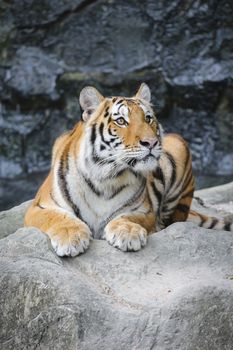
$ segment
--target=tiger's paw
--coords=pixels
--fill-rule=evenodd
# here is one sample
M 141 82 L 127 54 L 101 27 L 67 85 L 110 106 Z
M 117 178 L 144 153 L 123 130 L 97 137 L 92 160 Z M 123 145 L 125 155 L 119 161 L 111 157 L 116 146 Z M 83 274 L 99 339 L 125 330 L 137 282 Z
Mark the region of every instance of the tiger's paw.
M 111 245 L 123 251 L 137 251 L 146 245 L 147 239 L 147 231 L 140 225 L 135 223 L 129 222 L 119 223 L 116 219 L 116 222 L 109 222 L 105 228 L 105 233 L 104 237 L 108 242 Z
M 85 225 L 77 227 L 61 228 L 57 231 L 57 233 L 51 236 L 51 243 L 53 248 L 58 256 L 62 257 L 66 256 L 73 257 L 85 252 L 89 246 L 91 234 L 89 228 Z

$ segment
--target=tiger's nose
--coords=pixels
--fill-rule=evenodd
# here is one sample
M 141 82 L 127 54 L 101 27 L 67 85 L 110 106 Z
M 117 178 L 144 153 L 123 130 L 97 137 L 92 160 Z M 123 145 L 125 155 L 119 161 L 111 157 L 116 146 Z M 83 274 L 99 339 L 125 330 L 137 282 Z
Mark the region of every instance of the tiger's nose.
M 139 143 L 143 146 L 147 148 L 151 149 L 157 145 L 158 141 L 156 138 L 148 138 L 146 139 L 140 140 Z

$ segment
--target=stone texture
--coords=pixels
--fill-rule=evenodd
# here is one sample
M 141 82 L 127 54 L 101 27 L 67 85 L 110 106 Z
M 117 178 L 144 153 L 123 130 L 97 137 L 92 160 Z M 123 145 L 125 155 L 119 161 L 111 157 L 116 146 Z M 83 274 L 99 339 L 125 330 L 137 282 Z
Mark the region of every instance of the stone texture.
M 206 205 L 210 205 L 223 203 L 227 204 L 228 203 L 230 208 L 230 206 L 233 198 L 233 182 L 231 182 L 224 185 L 218 186 L 196 191 L 195 193 L 195 197 L 202 199 Z
M 8 2 L 0 0 L 0 167 L 0 178 L 18 180 L 49 168 L 51 148 L 56 137 L 64 131 L 73 126 L 80 116 L 77 98 L 78 93 L 84 85 L 93 84 L 105 94 L 110 95 L 118 94 L 131 95 L 143 80 L 151 86 L 154 104 L 159 118 L 166 130 L 180 132 L 189 142 L 192 150 L 194 168 L 197 173 L 233 177 L 233 141 L 231 134 L 233 115 L 232 95 L 233 67 L 232 45 L 233 33 L 233 3 L 228 0 L 219 1 L 191 0 L 184 1 L 174 0 L 169 2 L 148 0 L 144 1 L 102 0 L 44 0 L 39 2 L 34 0 L 12 1 Z M 29 191 L 27 199 L 32 195 Z
M 56 91 L 56 77 L 63 73 L 62 65 L 54 59 L 43 53 L 40 49 L 32 47 L 25 47 L 21 46 L 17 51 L 14 58 L 12 63 L 12 67 L 7 71 L 5 81 L 6 85 L 24 96 L 45 95 L 49 95 L 51 100 L 60 98 L 59 97 Z
M 232 269 L 232 235 L 225 232 L 212 232 L 195 228 L 192 224 L 176 224 L 149 239 L 148 246 L 140 252 L 135 254 L 123 253 L 111 247 L 104 241 L 93 241 L 87 253 L 76 259 L 59 259 L 48 247 L 48 242 L 45 236 L 36 230 L 21 229 L 0 243 L 1 259 L 1 312 L 0 316 L 2 325 L 0 337 L 1 349 L 41 349 L 164 349 L 221 349 L 230 350 L 232 345 L 233 283 L 231 279 Z
M 1 230 L 7 220 L 13 224 L 4 231 L 9 236 L 0 240 L 0 324 L 5 326 L 0 328 L 0 350 L 26 349 L 57 350 L 66 348 L 70 350 L 109 349 L 123 350 L 127 349 L 186 350 L 231 350 L 233 341 L 232 325 L 233 321 L 233 233 L 201 229 L 190 223 L 177 223 L 160 232 L 150 236 L 147 246 L 137 253 L 124 253 L 110 246 L 104 241 L 93 240 L 87 252 L 76 258 L 61 259 L 55 255 L 46 236 L 34 228 L 21 228 L 16 232 L 11 234 L 22 222 L 22 217 L 28 203 L 0 215 Z M 204 211 L 217 211 L 217 208 L 207 209 L 208 203 L 227 203 L 227 193 L 232 192 L 232 183 L 223 187 L 196 193 L 197 200 L 193 205 L 201 207 L 201 200 L 205 200 Z M 233 204 L 228 204 L 228 209 L 233 208 Z M 215 201 L 214 194 L 220 193 Z
M 0 239 L 5 237 L 15 232 L 19 227 L 23 227 L 24 223 L 24 215 L 31 202 L 32 201 L 27 201 L 18 206 L 17 206 L 10 210 L 0 212 L 0 222 L 1 226 L 0 231 Z

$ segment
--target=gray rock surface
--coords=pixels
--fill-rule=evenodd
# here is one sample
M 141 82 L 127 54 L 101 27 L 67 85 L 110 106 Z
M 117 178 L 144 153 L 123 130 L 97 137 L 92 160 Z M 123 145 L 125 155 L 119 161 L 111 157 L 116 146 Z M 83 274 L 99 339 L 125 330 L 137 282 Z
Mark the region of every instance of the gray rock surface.
M 63 73 L 62 65 L 60 64 L 54 59 L 43 53 L 40 49 L 32 47 L 22 47 L 17 50 L 15 57 L 12 63 L 12 67 L 8 70 L 6 75 L 5 82 L 7 86 L 17 91 L 25 96 L 42 95 L 48 95 L 52 99 L 58 99 L 59 97 L 56 91 L 56 80 L 59 75 Z
M 27 201 L 18 206 L 17 206 L 12 209 L 0 212 L 0 239 L 5 237 L 15 232 L 18 228 L 23 227 L 24 223 L 24 214 L 26 210 L 31 202 L 32 201 Z
M 213 187 L 202 190 L 199 190 L 195 192 L 195 197 L 197 197 L 201 199 L 208 205 L 218 204 L 225 203 L 225 204 L 229 203 L 229 208 L 232 203 L 231 203 L 233 199 L 233 182 L 231 182 L 224 185 L 218 186 Z
M 21 223 L 19 217 L 4 231 L 9 236 L 0 240 L 0 326 L 0 350 L 30 349 L 53 350 L 65 349 L 70 350 L 90 350 L 94 349 L 107 350 L 145 350 L 149 349 L 160 350 L 231 350 L 233 342 L 233 233 L 201 229 L 190 223 L 177 223 L 160 232 L 150 236 L 147 246 L 137 253 L 124 253 L 110 246 L 104 241 L 93 240 L 87 252 L 76 258 L 61 259 L 55 255 L 46 236 L 35 228 L 21 228 L 16 232 L 11 234 L 17 225 L 21 226 L 22 217 L 28 203 L 21 206 L 1 214 L 0 225 L 6 220 L 10 221 L 21 212 Z M 202 210 L 219 211 L 215 208 L 207 209 L 209 202 L 213 202 L 210 191 L 198 191 L 198 198 L 193 205 L 201 207 L 201 199 L 206 201 Z M 226 193 L 232 190 L 233 183 L 219 189 L 215 189 L 213 193 L 222 191 L 222 199 L 219 203 L 226 204 Z M 232 209 L 232 205 L 228 204 L 228 209 Z
M 210 175 L 218 174 L 233 177 L 233 140 L 232 136 L 233 120 L 233 75 L 233 58 L 232 51 L 233 29 L 233 2 L 229 0 L 218 1 L 180 0 L 165 1 L 83 0 L 16 0 L 8 1 L 0 0 L 0 179 L 13 179 L 20 182 L 21 178 L 49 168 L 52 144 L 57 136 L 74 125 L 80 116 L 77 100 L 78 93 L 84 85 L 95 84 L 104 94 L 111 95 L 118 94 L 127 95 L 132 94 L 143 80 L 151 86 L 154 106 L 166 131 L 179 131 L 189 142 L 192 150 L 194 167 L 196 171 Z M 10 182 L 8 195 L 14 201 L 14 183 Z M 25 188 L 20 193 L 18 200 L 27 192 L 27 198 L 32 197 L 32 191 Z M 38 188 L 39 179 L 34 187 Z

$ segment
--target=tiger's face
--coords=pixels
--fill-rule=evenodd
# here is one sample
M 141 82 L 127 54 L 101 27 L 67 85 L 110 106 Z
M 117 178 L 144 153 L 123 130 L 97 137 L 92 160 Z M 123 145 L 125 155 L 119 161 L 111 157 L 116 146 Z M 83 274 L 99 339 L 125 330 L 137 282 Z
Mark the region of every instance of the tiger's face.
M 155 169 L 162 150 L 162 129 L 157 120 L 150 103 L 150 90 L 146 84 L 143 83 L 135 97 L 130 98 L 120 97 L 104 98 L 93 88 L 84 88 L 88 89 L 85 94 L 80 96 L 80 103 L 84 110 L 83 118 L 86 122 L 86 138 L 92 146 L 89 154 L 92 158 L 93 162 L 105 168 L 105 172 L 114 174 L 125 169 L 130 168 L 136 172 L 146 173 Z M 92 104 L 90 101 L 90 96 L 93 91 L 96 99 L 92 98 Z M 85 99 L 88 94 L 88 103 Z

